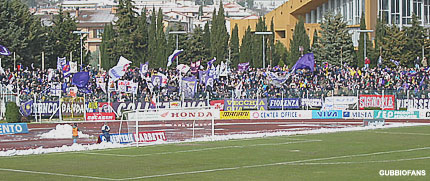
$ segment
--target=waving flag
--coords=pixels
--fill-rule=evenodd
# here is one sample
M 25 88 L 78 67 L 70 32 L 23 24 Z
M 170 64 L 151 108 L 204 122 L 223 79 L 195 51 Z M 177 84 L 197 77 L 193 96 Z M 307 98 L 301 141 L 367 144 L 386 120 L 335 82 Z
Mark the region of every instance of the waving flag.
M 30 115 L 32 111 L 33 101 L 34 100 L 30 100 L 26 102 L 21 104 L 20 106 L 20 110 L 19 110 L 22 115 L 22 116 L 26 117 Z
M 249 62 L 245 62 L 247 63 L 242 63 L 238 64 L 238 71 L 245 71 L 249 69 Z
M 183 52 L 183 49 L 179 50 L 175 50 L 168 58 L 168 60 L 167 67 L 168 67 L 172 64 L 173 60 L 181 53 Z
M 57 68 L 58 70 L 62 70 L 64 65 L 68 62 L 66 62 L 66 57 L 61 57 L 63 58 L 57 57 Z
M 389 60 L 397 66 L 399 66 L 400 62 L 392 59 Z
M 187 65 L 181 64 L 179 65 L 178 65 L 176 69 L 180 71 L 182 73 L 187 73 L 190 69 L 191 68 Z
M 0 55 L 4 55 L 7 56 L 11 55 L 11 52 L 5 47 L 1 45 L 0 46 Z
M 208 61 L 207 65 L 208 63 L 208 67 L 211 67 L 214 62 L 216 61 L 216 57 L 215 56 L 212 60 Z
M 89 77 L 89 72 L 77 72 L 79 73 L 75 73 L 72 79 L 72 84 L 77 86 L 78 88 L 82 88 L 84 87 L 88 84 L 90 76 Z
M 142 75 L 146 73 L 147 71 L 148 73 L 149 65 L 147 61 L 145 64 L 140 64 L 140 74 L 142 74 Z
M 312 72 L 314 71 L 314 67 L 315 63 L 314 54 L 312 53 L 308 53 L 300 57 L 300 58 L 292 68 L 293 70 L 298 69 L 302 69 L 306 68 L 310 70 Z
M 109 70 L 109 76 L 114 80 L 116 80 L 122 77 L 125 73 L 132 62 L 121 56 L 116 66 L 115 66 Z
M 69 76 L 71 72 L 71 68 L 69 62 L 66 62 L 62 67 L 62 72 L 64 76 L 65 77 Z

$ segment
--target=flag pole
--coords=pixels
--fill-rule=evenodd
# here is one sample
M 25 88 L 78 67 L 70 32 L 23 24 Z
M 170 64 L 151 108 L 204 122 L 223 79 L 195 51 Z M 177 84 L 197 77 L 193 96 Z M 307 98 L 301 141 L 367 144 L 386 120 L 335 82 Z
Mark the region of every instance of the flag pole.
M 42 63 L 41 68 L 42 66 L 42 72 L 44 69 L 44 52 L 42 52 Z
M 14 51 L 13 55 L 14 63 L 14 71 L 16 71 L 16 55 Z

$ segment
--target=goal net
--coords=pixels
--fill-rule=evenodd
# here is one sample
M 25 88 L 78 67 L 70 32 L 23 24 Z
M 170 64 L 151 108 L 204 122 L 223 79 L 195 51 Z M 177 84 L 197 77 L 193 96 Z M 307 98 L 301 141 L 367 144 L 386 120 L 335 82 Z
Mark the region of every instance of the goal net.
M 133 141 L 137 145 L 141 143 L 163 141 L 183 141 L 183 140 L 215 135 L 214 134 L 214 120 L 218 117 L 219 119 L 219 111 L 210 106 L 205 107 L 181 108 L 152 109 L 126 111 L 123 113 L 118 133 L 123 137 L 122 135 L 129 135 L 129 141 Z M 131 140 L 131 135 L 133 135 L 133 140 Z

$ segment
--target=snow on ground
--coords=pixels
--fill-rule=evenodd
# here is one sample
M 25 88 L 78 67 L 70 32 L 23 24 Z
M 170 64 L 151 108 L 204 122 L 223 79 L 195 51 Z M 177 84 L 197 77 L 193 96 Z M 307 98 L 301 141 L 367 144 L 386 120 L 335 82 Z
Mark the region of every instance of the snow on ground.
M 186 140 L 183 142 L 213 141 L 217 141 L 235 139 L 241 139 L 254 138 L 276 136 L 301 135 L 311 134 L 328 133 L 369 130 L 387 128 L 402 127 L 413 126 L 430 125 L 425 123 L 390 123 L 390 124 L 383 126 L 352 127 L 340 128 L 325 128 L 309 130 L 299 131 L 278 132 L 266 133 L 243 134 L 225 135 L 218 135 Z M 89 150 L 93 150 L 115 148 L 135 146 L 134 144 L 124 145 L 125 144 L 108 143 L 104 142 L 99 144 L 91 144 L 87 145 L 75 144 L 68 146 L 65 145 L 61 147 L 50 148 L 46 148 L 40 147 L 35 149 L 23 150 L 15 150 L 1 151 L 0 156 L 30 155 L 31 154 L 42 154 L 58 152 L 82 151 Z M 57 136 L 63 136 L 64 133 L 69 133 L 66 138 L 71 138 L 71 126 L 70 127 L 70 131 L 66 130 L 69 127 L 62 125 L 57 125 L 56 131 L 52 130 L 50 132 L 50 136 L 55 136 L 54 138 L 58 138 Z M 141 146 L 151 145 L 158 144 L 166 144 L 166 142 L 158 142 L 154 143 L 143 143 L 139 145 Z M 177 143 L 177 141 L 167 142 L 170 143 Z
M 40 135 L 39 134 L 40 138 L 47 139 L 55 138 L 60 139 L 72 138 L 72 126 L 68 124 L 59 124 L 55 126 L 57 127 L 56 128 L 46 133 L 44 133 Z M 78 133 L 79 138 L 87 138 L 91 137 L 87 134 L 83 134 L 80 130 Z

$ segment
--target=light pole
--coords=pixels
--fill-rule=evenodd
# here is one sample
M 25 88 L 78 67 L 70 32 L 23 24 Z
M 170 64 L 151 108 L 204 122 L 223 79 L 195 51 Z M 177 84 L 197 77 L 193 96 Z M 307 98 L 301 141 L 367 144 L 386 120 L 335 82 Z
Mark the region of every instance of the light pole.
M 179 47 L 178 46 L 178 35 L 181 34 L 185 34 L 188 32 L 184 31 L 172 31 L 168 33 L 171 34 L 176 34 L 176 49 L 177 51 Z M 178 59 L 178 55 L 176 58 L 177 62 L 177 65 L 179 65 Z
M 266 68 L 265 63 L 265 44 L 264 35 L 272 35 L 272 32 L 255 32 L 255 35 L 262 35 L 263 37 L 263 43 L 262 41 L 263 47 L 262 49 L 263 53 L 262 51 L 263 59 L 263 68 Z
M 79 34 L 80 36 L 80 60 L 81 60 L 80 64 L 82 68 L 83 60 L 83 44 L 82 46 L 83 42 L 82 44 L 83 38 L 83 34 L 89 34 L 89 32 L 81 31 L 73 31 L 73 34 Z
M 366 35 L 368 33 L 370 33 L 374 31 L 372 30 L 356 30 L 356 32 L 360 33 L 364 33 L 364 59 L 366 57 L 366 53 L 367 49 L 366 44 L 366 38 L 367 40 Z

